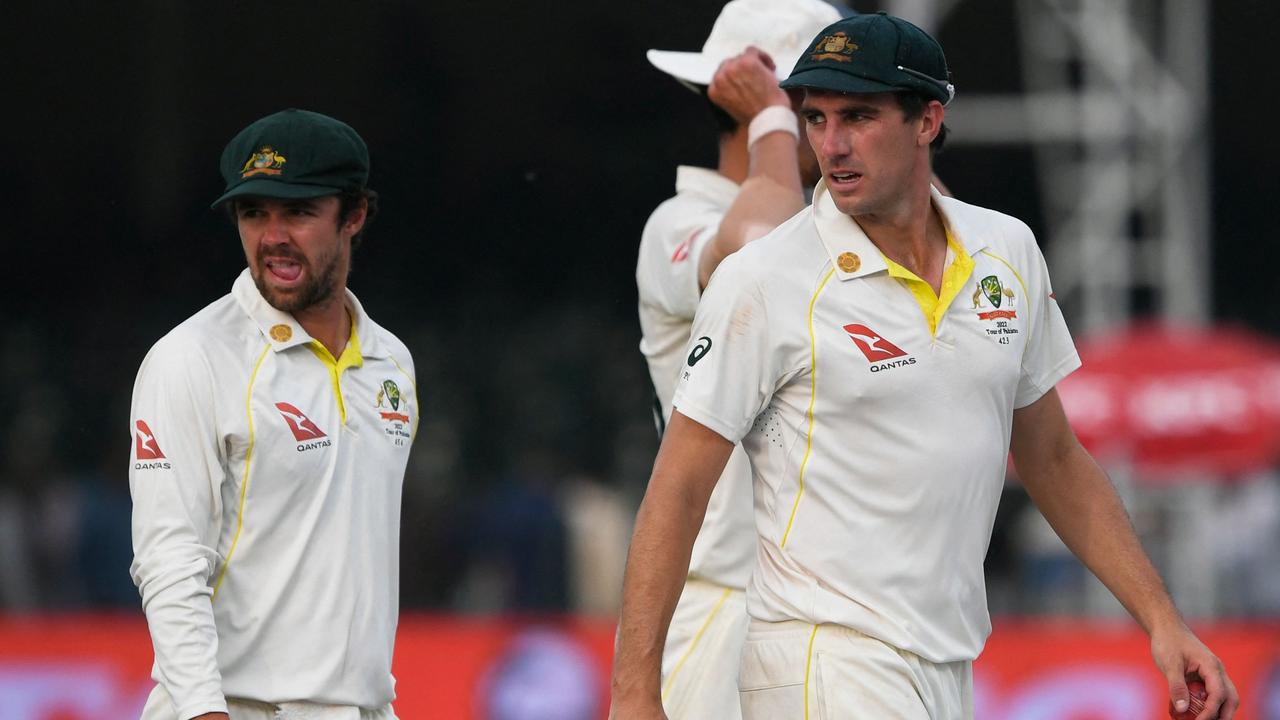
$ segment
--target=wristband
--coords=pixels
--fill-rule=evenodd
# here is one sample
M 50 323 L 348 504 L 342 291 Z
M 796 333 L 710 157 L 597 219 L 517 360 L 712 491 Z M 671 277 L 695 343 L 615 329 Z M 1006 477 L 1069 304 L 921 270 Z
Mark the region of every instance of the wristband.
M 789 132 L 798 143 L 800 139 L 796 114 L 788 107 L 777 105 L 771 105 L 758 113 L 750 122 L 748 128 L 748 145 L 749 149 L 760 139 L 766 135 L 775 132 Z

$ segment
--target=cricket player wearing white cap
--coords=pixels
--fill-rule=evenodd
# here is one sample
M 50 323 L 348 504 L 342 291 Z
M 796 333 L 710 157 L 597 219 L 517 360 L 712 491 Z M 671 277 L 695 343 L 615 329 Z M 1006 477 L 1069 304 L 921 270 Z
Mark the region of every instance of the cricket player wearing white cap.
M 352 250 L 376 209 L 376 196 L 366 187 L 370 160 L 363 140 L 348 125 L 318 113 L 289 109 L 255 121 L 228 144 L 221 165 L 227 191 L 214 203 L 233 215 L 248 263 L 227 294 L 181 324 L 154 345 L 138 372 L 131 411 L 134 580 L 139 589 L 155 652 L 154 688 L 143 711 L 143 720 L 225 719 L 244 720 L 392 720 L 394 691 L 391 663 L 398 612 L 398 559 L 401 488 L 409 450 L 420 421 L 411 356 L 399 339 L 372 321 L 346 285 Z
M 1217 657 L 1186 627 L 1136 537 L 1110 481 L 1075 439 L 1053 386 L 1080 363 L 1051 289 L 1045 263 L 1027 226 L 1014 218 L 944 197 L 930 187 L 931 153 L 945 138 L 944 106 L 954 94 L 942 49 L 932 37 L 902 19 L 877 14 L 840 20 L 814 37 L 783 87 L 804 90 L 801 116 L 823 172 L 811 206 L 723 262 L 699 305 L 668 428 L 638 518 L 627 566 L 614 676 L 613 715 L 628 720 L 661 718 L 657 657 L 708 497 L 738 440 L 751 459 L 755 488 L 757 563 L 746 594 L 750 623 L 740 667 L 741 714 L 748 720 L 837 717 L 966 720 L 973 715 L 971 666 L 990 631 L 982 569 L 1009 452 L 1033 501 L 1074 553 L 1104 582 L 1150 635 L 1152 654 L 1176 705 L 1187 706 L 1186 674 L 1201 674 L 1212 695 L 1200 720 L 1233 717 L 1239 698 Z
M 668 419 L 677 375 L 688 354 L 689 332 L 700 295 L 719 262 L 751 240 L 758 238 L 804 206 L 803 185 L 816 182 L 816 164 L 807 144 L 799 145 L 799 124 L 789 95 L 777 86 L 802 52 L 809 36 L 840 17 L 834 8 L 821 0 L 734 0 L 724 6 L 700 52 L 648 51 L 650 63 L 706 97 L 714 112 L 720 132 L 718 167 L 714 170 L 684 166 L 676 170 L 676 195 L 657 207 L 643 230 L 636 273 L 644 352 L 658 400 L 659 427 Z M 752 526 L 750 468 L 741 447 L 734 450 L 699 531 L 683 592 L 666 636 L 662 662 L 662 698 L 669 718 L 737 718 L 737 674 L 742 641 L 746 633 L 745 589 L 755 557 L 755 534 Z

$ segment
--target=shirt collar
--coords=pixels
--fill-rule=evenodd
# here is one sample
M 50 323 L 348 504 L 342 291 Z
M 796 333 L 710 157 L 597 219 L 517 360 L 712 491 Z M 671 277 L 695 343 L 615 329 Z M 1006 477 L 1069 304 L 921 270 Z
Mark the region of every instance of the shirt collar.
M 293 316 L 270 305 L 262 296 L 252 278 L 249 269 L 245 268 L 233 283 L 232 295 L 243 310 L 257 326 L 263 336 L 271 345 L 274 351 L 279 352 L 296 346 L 310 343 L 313 339 Z M 385 357 L 372 324 L 359 301 L 349 289 L 344 289 L 346 305 L 354 322 L 353 334 L 357 337 L 361 357 Z
M 691 194 L 700 196 L 722 207 L 730 207 L 740 190 L 740 186 L 718 172 L 709 169 L 691 166 L 679 166 L 677 169 L 676 190 L 678 194 Z
M 837 276 L 842 282 L 888 269 L 883 255 L 853 218 L 843 213 L 837 208 L 826 187 L 825 180 L 820 180 L 814 191 L 813 214 L 818 235 L 831 260 Z M 948 205 L 954 201 L 942 195 L 935 186 L 930 188 L 931 199 L 952 239 L 970 256 L 987 246 L 984 233 L 976 232 L 953 213 L 948 213 Z

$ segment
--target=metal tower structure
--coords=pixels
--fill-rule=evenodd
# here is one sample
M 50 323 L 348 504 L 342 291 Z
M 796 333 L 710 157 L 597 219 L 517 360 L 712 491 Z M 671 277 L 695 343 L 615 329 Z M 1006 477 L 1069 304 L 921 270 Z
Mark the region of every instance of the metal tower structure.
M 1208 78 L 1210 57 L 1208 0 L 1014 0 L 1018 31 L 1015 46 L 1024 84 L 1021 92 L 1005 95 L 970 95 L 961 90 L 948 113 L 952 145 L 1023 145 L 1033 152 L 1046 225 L 1041 241 L 1046 250 L 1058 301 L 1077 337 L 1119 326 L 1141 316 L 1196 325 L 1211 318 Z M 1190 484 L 1170 494 L 1137 491 L 1128 468 L 1111 467 L 1112 478 L 1132 511 L 1154 510 L 1181 525 L 1157 550 L 1172 593 L 1188 615 L 1211 615 L 1219 608 L 1211 557 L 1199 538 L 1211 537 L 1214 530 L 1196 519 L 1210 514 L 1196 511 L 1213 504 L 1213 488 L 1207 483 Z M 935 32 L 959 0 L 887 0 L 885 9 Z M 1113 615 L 1124 611 L 1092 577 L 1085 588 L 1085 607 L 1093 614 Z
M 1059 301 L 1076 331 L 1083 334 L 1124 324 L 1137 314 L 1198 324 L 1210 316 L 1209 128 L 1206 109 L 1209 54 L 1207 0 L 1015 0 L 1019 29 L 1017 47 L 1025 92 L 1006 95 L 961 95 L 948 114 L 955 144 L 1016 144 L 1033 148 L 1047 227 L 1044 239 Z M 887 8 L 934 30 L 956 4 L 956 0 L 893 0 Z

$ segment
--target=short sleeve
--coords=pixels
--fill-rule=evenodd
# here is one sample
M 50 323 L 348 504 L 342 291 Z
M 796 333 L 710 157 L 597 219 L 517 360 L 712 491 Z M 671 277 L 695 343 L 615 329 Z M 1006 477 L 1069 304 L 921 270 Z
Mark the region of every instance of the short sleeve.
M 1029 312 L 1029 336 L 1022 360 L 1019 382 L 1014 402 L 1015 409 L 1025 407 L 1033 403 L 1054 387 L 1060 381 L 1082 365 L 1064 318 L 1052 290 L 1047 267 L 1042 255 L 1032 238 L 1030 268 L 1026 276 Z
M 701 294 L 698 273 L 700 255 L 717 233 L 722 213 L 702 212 L 676 218 L 674 212 L 661 212 L 654 215 L 644 229 L 637 266 L 637 282 L 641 301 L 675 317 L 692 318 L 698 307 Z
M 722 262 L 703 296 L 694 320 L 686 358 L 679 375 L 673 406 L 682 414 L 698 422 L 731 441 L 738 442 L 747 434 L 756 416 L 763 410 L 786 374 L 783 352 L 772 333 L 763 290 L 755 277 L 745 271 L 741 254 L 734 254 Z

